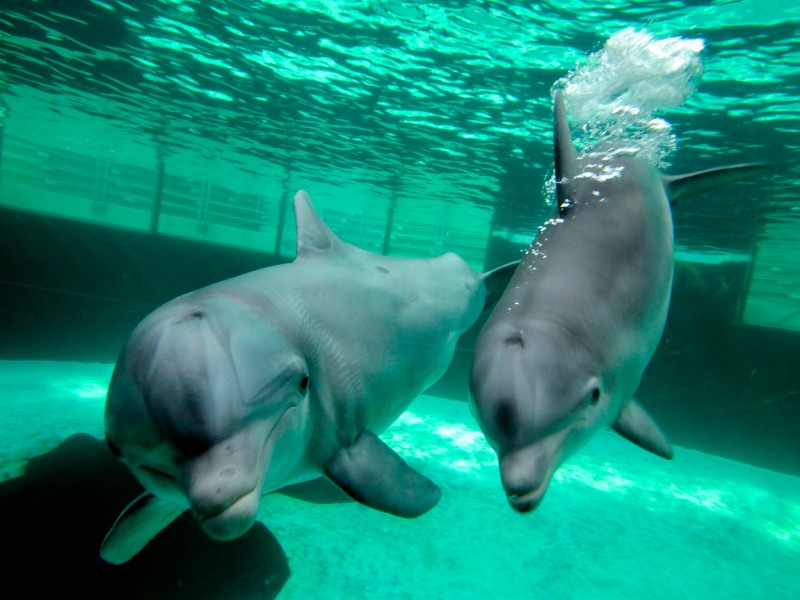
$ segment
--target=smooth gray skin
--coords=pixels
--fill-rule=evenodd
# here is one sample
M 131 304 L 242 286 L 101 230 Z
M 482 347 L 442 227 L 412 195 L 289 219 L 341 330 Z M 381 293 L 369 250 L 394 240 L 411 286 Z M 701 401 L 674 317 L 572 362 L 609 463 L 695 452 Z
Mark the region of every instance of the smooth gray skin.
M 516 263 L 481 275 L 452 253 L 429 259 L 401 259 L 372 254 L 340 241 L 318 217 L 305 191 L 295 195 L 298 236 L 297 259 L 291 263 L 258 270 L 179 297 L 155 310 L 137 326 L 121 353 L 109 386 L 105 417 L 107 440 L 112 451 L 120 455 L 147 491 L 126 508 L 104 540 L 100 553 L 108 563 L 125 563 L 184 510 L 190 510 L 210 538 L 227 541 L 245 533 L 255 521 L 261 495 L 295 483 L 325 475 L 355 499 L 374 508 L 408 518 L 424 513 L 437 503 L 441 492 L 431 481 L 411 468 L 376 436 L 405 410 L 415 397 L 442 375 L 452 358 L 458 336 L 478 318 L 490 291 L 508 280 Z
M 633 397 L 644 370 L 656 348 L 665 325 L 673 276 L 673 230 L 668 190 L 672 200 L 745 175 L 760 165 L 737 165 L 683 176 L 663 177 L 648 163 L 630 156 L 609 154 L 580 161 L 570 137 L 563 98 L 557 93 L 555 107 L 555 162 L 559 213 L 542 228 L 478 337 L 471 373 L 471 409 L 487 439 L 498 455 L 502 485 L 512 508 L 523 513 L 538 507 L 556 468 L 600 429 L 610 425 L 631 441 L 660 456 L 671 459 L 672 451 L 663 433 Z

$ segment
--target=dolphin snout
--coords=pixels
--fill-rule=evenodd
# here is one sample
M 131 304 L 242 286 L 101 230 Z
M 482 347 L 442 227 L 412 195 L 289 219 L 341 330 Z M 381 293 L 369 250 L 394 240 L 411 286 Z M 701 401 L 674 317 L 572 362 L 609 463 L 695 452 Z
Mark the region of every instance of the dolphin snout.
M 553 473 L 555 465 L 548 455 L 542 454 L 541 449 L 535 446 L 531 446 L 503 455 L 499 461 L 501 480 L 504 489 L 510 506 L 515 510 L 522 513 L 529 512 L 537 508 L 543 499 Z
M 200 519 L 205 519 L 213 517 L 225 510 L 242 496 L 252 490 L 241 486 L 237 480 L 237 471 L 233 466 L 222 470 L 216 477 L 209 480 L 195 479 L 192 483 L 189 493 L 189 500 L 194 514 Z
M 199 513 L 193 507 L 193 513 L 206 534 L 213 539 L 219 541 L 229 541 L 244 535 L 252 526 L 256 520 L 260 495 L 254 491 L 237 499 L 219 512 L 203 514 Z
M 235 465 L 229 465 L 214 469 L 207 461 L 202 459 L 189 465 L 185 473 L 186 494 L 192 513 L 210 538 L 221 541 L 234 539 L 244 534 L 254 523 L 257 513 L 260 494 L 257 488 L 258 480 L 248 476 L 247 470 L 239 468 Z
M 525 513 L 533 511 L 541 502 L 544 497 L 544 491 L 546 490 L 541 488 L 525 494 L 507 494 L 507 499 L 510 506 L 518 512 Z

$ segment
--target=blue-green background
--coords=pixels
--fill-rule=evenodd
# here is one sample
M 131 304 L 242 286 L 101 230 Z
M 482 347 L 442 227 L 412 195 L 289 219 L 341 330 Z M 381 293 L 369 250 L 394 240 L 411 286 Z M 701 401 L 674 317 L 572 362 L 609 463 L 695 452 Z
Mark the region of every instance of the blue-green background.
M 704 41 L 702 79 L 685 104 L 664 114 L 678 139 L 668 172 L 683 172 L 748 160 L 768 161 L 772 167 L 748 181 L 710 191 L 675 207 L 676 279 L 667 329 L 638 393 L 678 447 L 674 462 L 662 462 L 604 433 L 560 472 L 543 506 L 532 515 L 515 515 L 505 504 L 493 460 L 464 404 L 473 330 L 464 336 L 449 373 L 385 435 L 444 488 L 442 505 L 418 521 L 400 521 L 351 504 L 314 505 L 281 496 L 265 499 L 262 520 L 281 542 L 292 571 L 281 597 L 470 598 L 545 597 L 568 598 L 791 598 L 800 596 L 800 378 L 796 373 L 800 347 L 800 7 L 787 0 L 594 2 L 404 1 L 2 0 L 0 15 L 0 464 L 7 506 L 20 511 L 18 484 L 25 462 L 80 431 L 101 437 L 103 392 L 118 349 L 135 323 L 160 303 L 204 284 L 294 257 L 293 192 L 305 188 L 328 225 L 343 239 L 368 250 L 398 256 L 428 256 L 455 250 L 480 271 L 518 257 L 550 210 L 542 194 L 552 161 L 551 86 L 625 27 Z M 24 553 L 28 586 L 52 582 L 53 559 L 37 561 Z M 167 567 L 146 581 L 155 597 L 173 597 L 178 585 Z M 100 573 L 76 551 L 68 566 L 89 578 Z M 19 517 L 5 509 L 0 524 L 18 536 Z M 214 578 L 230 578 L 229 597 L 243 597 L 232 571 L 221 570 Z

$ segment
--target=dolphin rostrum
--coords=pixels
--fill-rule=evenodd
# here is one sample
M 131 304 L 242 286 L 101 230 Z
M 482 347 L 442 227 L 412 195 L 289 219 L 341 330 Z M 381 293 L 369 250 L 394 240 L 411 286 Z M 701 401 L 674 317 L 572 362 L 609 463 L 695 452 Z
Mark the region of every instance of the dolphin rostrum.
M 555 470 L 599 429 L 610 425 L 623 436 L 654 454 L 671 459 L 672 449 L 660 429 L 633 396 L 642 375 L 657 346 L 666 321 L 673 276 L 673 227 L 669 202 L 717 184 L 737 179 L 762 165 L 748 164 L 665 178 L 649 163 L 628 154 L 608 152 L 579 158 L 570 136 L 563 96 L 556 93 L 554 139 L 557 213 L 540 231 L 478 336 L 471 372 L 470 391 L 471 411 L 498 457 L 502 484 L 511 507 L 525 513 L 540 504 Z
M 370 253 L 342 241 L 320 220 L 304 190 L 294 198 L 297 223 L 297 257 L 292 263 L 265 268 L 183 295 L 156 309 L 135 328 L 122 350 L 110 381 L 105 413 L 106 438 L 111 451 L 121 457 L 146 490 L 124 510 L 104 540 L 99 554 L 115 565 L 127 561 L 184 511 L 189 509 L 207 535 L 216 540 L 231 540 L 244 534 L 255 522 L 261 495 L 324 475 L 360 503 L 398 516 L 415 517 L 434 507 L 441 493 L 435 484 L 409 466 L 377 436 L 405 410 L 414 398 L 441 376 L 452 359 L 457 339 L 500 294 L 517 263 L 480 275 L 454 253 L 428 259 L 393 258 Z

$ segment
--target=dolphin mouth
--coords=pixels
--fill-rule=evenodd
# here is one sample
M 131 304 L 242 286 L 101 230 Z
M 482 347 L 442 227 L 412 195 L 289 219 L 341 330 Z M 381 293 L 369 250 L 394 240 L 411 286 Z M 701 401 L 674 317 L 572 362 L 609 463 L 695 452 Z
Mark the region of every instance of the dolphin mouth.
M 553 453 L 540 446 L 533 446 L 517 452 L 506 455 L 500 461 L 501 478 L 509 505 L 516 511 L 522 513 L 531 512 L 539 506 L 544 498 L 560 459 L 561 453 L 559 448 Z
M 272 449 L 270 442 L 273 436 L 297 409 L 297 405 L 292 404 L 268 427 L 258 450 L 259 457 L 257 470 L 258 476 L 239 495 L 218 503 L 202 506 L 193 506 L 192 513 L 204 532 L 211 538 L 217 541 L 229 541 L 242 536 L 251 528 L 257 519 L 261 497 L 263 493 L 264 481 L 270 460 L 270 456 Z
M 227 507 L 217 512 L 205 515 L 194 515 L 206 534 L 213 539 L 219 541 L 229 541 L 240 537 L 246 533 L 256 521 L 260 496 L 255 488 L 240 497 Z
M 507 499 L 510 506 L 516 511 L 522 513 L 532 512 L 542 502 L 548 485 L 544 485 L 523 494 L 516 493 L 508 494 Z
M 543 474 L 540 480 L 532 487 L 527 490 L 506 490 L 507 501 L 514 510 L 521 513 L 531 512 L 541 504 L 549 487 L 549 485 L 556 468 L 556 464 L 551 463 Z

